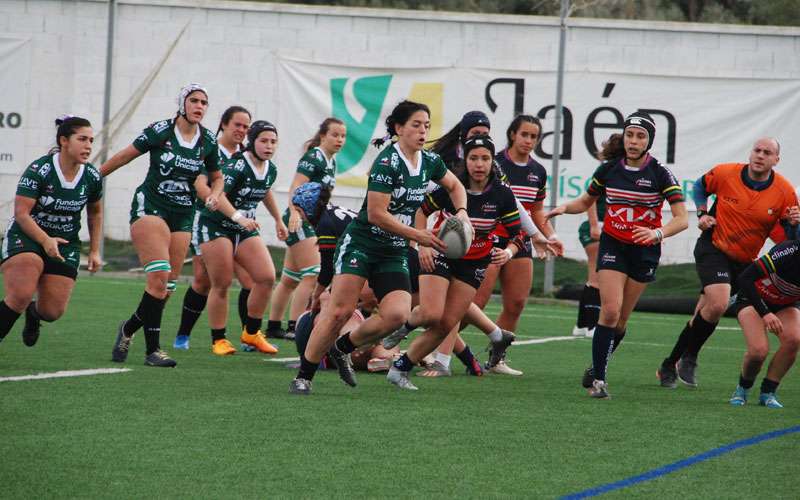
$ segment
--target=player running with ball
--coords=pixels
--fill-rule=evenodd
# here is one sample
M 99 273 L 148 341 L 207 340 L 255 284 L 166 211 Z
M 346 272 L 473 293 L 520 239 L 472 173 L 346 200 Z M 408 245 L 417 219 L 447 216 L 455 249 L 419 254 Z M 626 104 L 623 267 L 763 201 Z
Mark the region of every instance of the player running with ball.
M 420 248 L 420 306 L 414 309 L 410 322 L 413 326 L 427 326 L 426 330 L 412 342 L 407 352 L 394 362 L 387 376 L 389 382 L 403 389 L 417 390 L 408 378 L 412 368 L 435 349 L 461 322 L 484 278 L 487 266 L 491 263 L 501 266 L 510 260 L 523 244 L 512 243 L 520 228 L 520 216 L 512 190 L 498 180 L 493 170 L 494 145 L 488 135 L 478 135 L 466 140 L 463 145 L 466 166 L 460 179 L 467 191 L 467 213 L 476 232 L 471 245 L 462 258 L 450 258 L 429 248 Z M 429 193 L 416 215 L 415 226 L 421 230 L 427 226 L 428 216 L 437 211 L 442 211 L 445 219 L 451 217 L 458 211 L 442 188 Z M 505 248 L 494 247 L 492 234 L 500 223 L 505 227 L 510 241 Z
M 311 383 L 323 355 L 330 350 L 339 363 L 349 363 L 349 355 L 357 346 L 376 341 L 398 328 L 408 319 L 411 303 L 407 250 L 409 240 L 417 241 L 422 246 L 444 250 L 442 242 L 429 231 L 412 228 L 414 215 L 423 201 L 429 181 L 437 182 L 448 191 L 459 218 L 469 225 L 466 209 L 466 192 L 455 175 L 449 172 L 439 156 L 423 150 L 430 125 L 430 111 L 426 105 L 404 100 L 396 106 L 386 121 L 388 136 L 376 141 L 376 146 L 395 136 L 397 140 L 381 151 L 371 168 L 366 197 L 358 216 L 349 226 L 338 244 L 330 303 L 322 311 L 301 360 L 300 372 L 290 385 L 290 392 L 296 394 L 310 394 Z M 352 332 L 337 338 L 339 330 L 352 314 L 364 284 L 368 280 L 379 302 L 379 311 Z M 345 381 L 354 386 L 354 380 Z

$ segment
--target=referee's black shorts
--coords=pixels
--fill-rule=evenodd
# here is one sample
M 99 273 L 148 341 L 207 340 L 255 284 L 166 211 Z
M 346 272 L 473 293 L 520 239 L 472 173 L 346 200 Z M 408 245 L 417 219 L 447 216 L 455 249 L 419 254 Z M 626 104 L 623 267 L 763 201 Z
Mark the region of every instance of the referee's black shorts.
M 712 238 L 712 231 L 704 231 L 697 241 L 694 250 L 694 254 L 697 272 L 703 289 L 707 286 L 714 284 L 731 284 L 731 295 L 735 295 L 738 291 L 738 277 L 751 262 L 744 263 L 738 262 L 730 258 L 723 252 L 713 245 Z

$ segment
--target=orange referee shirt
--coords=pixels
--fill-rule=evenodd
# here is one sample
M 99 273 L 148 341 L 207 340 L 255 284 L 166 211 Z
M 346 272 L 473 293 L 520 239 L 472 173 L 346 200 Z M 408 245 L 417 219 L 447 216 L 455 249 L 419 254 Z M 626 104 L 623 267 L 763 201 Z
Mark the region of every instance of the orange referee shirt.
M 718 164 L 703 176 L 703 182 L 707 192 L 716 194 L 714 213 L 717 223 L 713 230 L 712 241 L 715 246 L 733 260 L 740 262 L 751 262 L 757 257 L 768 236 L 778 221 L 786 216 L 788 208 L 798 204 L 794 188 L 786 178 L 773 170 L 769 184 L 760 190 L 751 189 L 744 181 L 747 165 L 742 163 Z

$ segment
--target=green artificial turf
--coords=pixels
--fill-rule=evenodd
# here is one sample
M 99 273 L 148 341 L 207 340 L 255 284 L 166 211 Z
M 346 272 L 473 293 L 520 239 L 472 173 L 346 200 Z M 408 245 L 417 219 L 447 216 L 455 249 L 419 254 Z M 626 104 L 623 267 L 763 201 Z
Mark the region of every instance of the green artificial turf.
M 608 377 L 612 400 L 590 400 L 578 383 L 590 356 L 590 340 L 582 339 L 511 347 L 508 363 L 526 373 L 521 378 L 493 375 L 477 378 L 465 376 L 458 360 L 453 360 L 454 376 L 446 379 L 413 378 L 419 392 L 403 392 L 388 384 L 383 375 L 359 373 L 359 386 L 353 390 L 341 383 L 333 372 L 318 373 L 311 397 L 290 396 L 286 390 L 295 372 L 259 354 L 241 353 L 222 359 L 210 354 L 206 316 L 199 321 L 188 353 L 170 348 L 178 322 L 184 284 L 165 309 L 161 343 L 179 362 L 175 370 L 143 367 L 144 339 L 138 334 L 124 366 L 109 361 L 117 323 L 129 315 L 141 295 L 142 281 L 81 276 L 65 317 L 45 326 L 37 346 L 27 349 L 20 340 L 21 320 L 0 346 L 0 377 L 70 369 L 126 367 L 130 372 L 110 375 L 0 383 L 4 435 L 0 443 L 0 498 L 19 498 L 553 498 L 623 479 L 747 437 L 800 424 L 800 386 L 796 370 L 790 372 L 779 391 L 784 410 L 769 410 L 754 404 L 737 409 L 726 402 L 737 382 L 744 342 L 733 321 L 725 318 L 700 358 L 698 390 L 659 388 L 654 372 L 687 319 L 683 316 L 634 313 L 626 339 L 612 361 Z M 732 452 L 663 477 L 608 494 L 609 498 L 796 498 L 800 434 L 793 434 Z M 529 305 L 517 332 L 520 340 L 569 335 L 575 319 L 575 307 Z M 484 361 L 485 337 L 470 328 L 464 336 Z M 280 358 L 297 356 L 292 344 L 279 340 Z M 486 310 L 495 315 L 499 307 L 493 303 Z

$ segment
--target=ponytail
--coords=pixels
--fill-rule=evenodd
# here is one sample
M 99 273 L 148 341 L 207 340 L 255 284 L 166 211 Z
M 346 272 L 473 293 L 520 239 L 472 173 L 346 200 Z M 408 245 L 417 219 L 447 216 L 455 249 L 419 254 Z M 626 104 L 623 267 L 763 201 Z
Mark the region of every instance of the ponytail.
M 329 132 L 331 125 L 335 124 L 344 125 L 344 122 L 340 119 L 333 117 L 327 117 L 320 125 L 315 135 L 304 143 L 303 148 L 304 152 L 308 152 L 312 149 L 321 145 L 321 138 Z
M 623 139 L 623 135 L 619 133 L 613 133 L 607 140 L 602 143 L 602 149 L 597 155 L 600 160 L 610 162 L 617 161 L 625 156 L 625 152 Z
M 63 115 L 55 119 L 55 126 L 57 127 L 56 136 L 56 145 L 49 152 L 50 155 L 60 151 L 60 138 L 63 137 L 68 138 L 75 134 L 78 128 L 87 127 L 91 127 L 91 123 L 87 119 L 70 115 Z
M 385 142 L 392 140 L 396 133 L 396 126 L 405 124 L 416 111 L 425 111 L 430 117 L 430 110 L 428 106 L 424 104 L 415 102 L 408 100 L 404 100 L 397 105 L 389 116 L 385 120 L 387 134 L 382 137 L 373 140 L 372 145 L 378 148 L 382 147 Z

